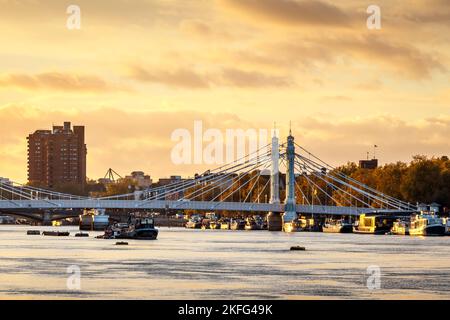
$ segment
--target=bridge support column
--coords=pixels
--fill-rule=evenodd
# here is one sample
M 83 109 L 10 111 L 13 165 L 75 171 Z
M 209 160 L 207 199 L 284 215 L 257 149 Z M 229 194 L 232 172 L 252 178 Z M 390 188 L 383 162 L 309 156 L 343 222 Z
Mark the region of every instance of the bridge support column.
M 43 216 L 42 225 L 47 226 L 53 225 L 52 224 L 51 213 L 48 211 L 44 211 Z
M 270 193 L 271 197 L 270 199 L 270 203 L 275 204 L 280 204 L 279 193 L 279 143 L 278 138 L 275 131 L 274 131 L 272 139 L 272 147 L 271 154 L 272 158 L 270 184 Z M 281 214 L 277 212 L 270 212 L 267 217 L 268 223 L 268 231 L 282 231 L 282 221 Z
M 287 159 L 286 185 L 285 211 L 283 215 L 283 224 L 291 222 L 297 218 L 296 208 L 295 189 L 295 175 L 294 171 L 295 157 L 295 153 L 294 138 L 290 133 L 287 139 L 286 157 Z

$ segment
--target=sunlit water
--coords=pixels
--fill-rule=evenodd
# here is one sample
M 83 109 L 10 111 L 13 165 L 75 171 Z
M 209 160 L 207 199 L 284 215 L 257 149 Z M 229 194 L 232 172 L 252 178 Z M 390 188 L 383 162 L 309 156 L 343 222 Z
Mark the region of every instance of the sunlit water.
M 279 232 L 257 231 L 193 230 L 177 228 L 161 228 L 157 241 L 142 241 L 128 240 L 129 246 L 115 246 L 115 240 L 94 239 L 100 232 L 90 232 L 90 238 L 75 238 L 76 228 L 71 227 L 57 228 L 71 231 L 70 237 L 27 236 L 26 230 L 33 229 L 47 230 L 56 228 L 46 227 L 0 226 L 0 298 L 11 299 L 209 299 L 317 299 L 329 298 L 350 299 L 366 298 L 389 299 L 450 299 L 450 237 L 417 238 L 405 236 L 382 236 L 349 234 L 297 233 L 288 234 Z M 67 286 L 67 268 L 72 265 L 80 266 L 81 273 L 81 290 L 70 290 Z M 381 289 L 369 290 L 367 286 L 367 266 L 376 265 L 381 268 Z M 306 246 L 306 251 L 289 251 L 290 247 L 296 245 Z

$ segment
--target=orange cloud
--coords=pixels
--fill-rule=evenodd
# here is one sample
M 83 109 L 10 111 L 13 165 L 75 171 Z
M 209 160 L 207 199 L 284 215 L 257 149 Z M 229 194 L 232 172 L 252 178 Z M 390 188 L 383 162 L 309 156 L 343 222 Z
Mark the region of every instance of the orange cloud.
M 297 26 L 302 25 L 322 26 L 343 27 L 348 27 L 351 23 L 353 18 L 338 7 L 328 3 L 320 1 L 303 1 L 281 0 L 221 0 L 221 2 L 226 8 L 230 8 L 241 13 L 243 13 L 249 17 L 259 19 L 259 21 L 270 22 L 286 25 L 293 25 Z
M 57 72 L 47 72 L 31 75 L 20 73 L 12 73 L 0 75 L 0 87 L 16 87 L 28 90 L 47 89 L 62 91 L 97 91 L 124 90 L 124 88 L 120 89 L 116 86 L 109 83 L 97 76 L 89 75 L 80 75 Z

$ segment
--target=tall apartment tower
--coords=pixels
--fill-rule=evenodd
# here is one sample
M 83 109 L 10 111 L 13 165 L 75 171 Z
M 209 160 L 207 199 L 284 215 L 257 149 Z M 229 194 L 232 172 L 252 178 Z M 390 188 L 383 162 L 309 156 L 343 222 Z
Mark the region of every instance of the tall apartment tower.
M 38 130 L 28 136 L 28 182 L 32 184 L 50 188 L 54 188 L 60 185 L 71 184 L 79 185 L 83 190 L 86 182 L 86 160 L 87 150 L 85 142 L 85 133 L 84 126 L 73 126 L 72 130 L 70 122 L 64 122 L 64 126 L 53 126 L 53 130 Z

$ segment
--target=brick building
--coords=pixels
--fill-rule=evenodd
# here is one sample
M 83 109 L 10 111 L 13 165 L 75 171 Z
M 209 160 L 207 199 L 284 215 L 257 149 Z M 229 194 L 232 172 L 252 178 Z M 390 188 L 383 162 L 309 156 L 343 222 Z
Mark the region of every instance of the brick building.
M 84 126 L 73 126 L 72 130 L 70 122 L 64 122 L 64 126 L 53 126 L 53 130 L 38 130 L 28 136 L 28 182 L 32 184 L 50 188 L 54 188 L 63 185 L 71 184 L 79 186 L 83 190 L 86 183 L 86 160 L 87 150 L 85 142 L 85 130 Z

